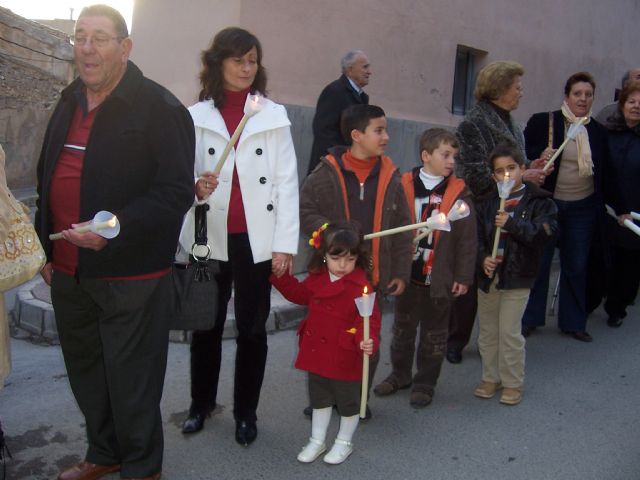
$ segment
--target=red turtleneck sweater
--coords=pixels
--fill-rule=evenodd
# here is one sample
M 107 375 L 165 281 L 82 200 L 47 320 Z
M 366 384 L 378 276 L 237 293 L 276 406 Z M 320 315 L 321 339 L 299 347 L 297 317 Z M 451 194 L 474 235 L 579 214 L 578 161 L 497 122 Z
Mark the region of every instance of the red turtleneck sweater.
M 243 233 L 247 232 L 247 227 L 244 207 L 240 185 L 236 166 L 234 165 L 231 194 L 227 219 L 228 234 Z M 249 94 L 249 89 L 237 92 L 224 90 L 226 101 L 225 105 L 219 110 L 225 122 L 230 137 L 232 135 L 244 115 L 243 111 L 247 95 Z M 236 142 L 234 148 L 238 147 Z

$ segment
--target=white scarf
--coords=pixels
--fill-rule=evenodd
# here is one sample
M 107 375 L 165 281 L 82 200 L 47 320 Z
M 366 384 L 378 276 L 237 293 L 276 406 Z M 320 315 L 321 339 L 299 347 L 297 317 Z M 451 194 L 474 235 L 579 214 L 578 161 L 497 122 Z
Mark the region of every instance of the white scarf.
M 578 157 L 579 177 L 586 177 L 593 176 L 593 164 L 588 132 L 584 126 L 590 122 L 591 116 L 591 112 L 590 110 L 587 116 L 588 120 L 580 127 L 576 138 L 576 142 Z M 560 108 L 565 119 L 571 124 L 576 124 L 580 118 L 574 115 L 565 100 Z

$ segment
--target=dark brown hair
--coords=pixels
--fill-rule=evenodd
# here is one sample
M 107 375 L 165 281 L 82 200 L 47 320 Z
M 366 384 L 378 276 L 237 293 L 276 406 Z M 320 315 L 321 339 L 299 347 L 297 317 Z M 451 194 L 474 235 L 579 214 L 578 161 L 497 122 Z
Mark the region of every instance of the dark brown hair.
M 573 74 L 567 80 L 565 84 L 564 91 L 565 96 L 568 96 L 574 84 L 581 82 L 589 83 L 592 87 L 595 94 L 596 84 L 594 79 L 592 75 L 588 72 L 581 71 Z
M 242 57 L 255 46 L 257 53 L 258 69 L 251 88 L 251 93 L 259 92 L 263 95 L 266 95 L 267 78 L 265 69 L 262 65 L 262 48 L 258 38 L 246 30 L 236 27 L 227 27 L 216 34 L 210 47 L 201 53 L 202 68 L 199 77 L 202 88 L 199 94 L 199 101 L 212 99 L 218 109 L 225 105 L 224 84 L 222 64 L 225 59 L 233 57 Z
M 640 91 L 640 81 L 628 81 L 624 87 L 621 90 L 619 94 L 618 104 L 618 108 L 621 113 L 624 105 L 631 94 Z
M 341 132 L 347 145 L 351 145 L 352 143 L 351 133 L 354 129 L 364 133 L 371 120 L 376 118 L 385 117 L 385 113 L 382 108 L 374 105 L 362 104 L 356 104 L 348 107 L 342 112 L 340 126 Z
M 328 225 L 327 229 L 323 231 L 319 248 L 314 250 L 308 265 L 308 270 L 314 274 L 322 270 L 324 263 L 325 255 L 336 255 L 340 256 L 349 254 L 357 256 L 356 265 L 368 273 L 370 269 L 370 253 L 363 248 L 363 238 L 359 227 L 354 222 L 341 222 Z
M 420 139 L 419 148 L 420 146 L 420 152 L 425 151 L 431 155 L 441 144 L 445 144 L 457 149 L 459 148 L 459 143 L 454 133 L 443 128 L 431 128 L 424 131 Z
M 513 159 L 519 166 L 524 166 L 525 162 L 524 158 L 519 148 L 507 143 L 500 143 L 494 148 L 490 154 L 489 159 L 489 164 L 493 172 L 494 167 L 494 163 L 497 158 L 504 157 L 509 157 Z

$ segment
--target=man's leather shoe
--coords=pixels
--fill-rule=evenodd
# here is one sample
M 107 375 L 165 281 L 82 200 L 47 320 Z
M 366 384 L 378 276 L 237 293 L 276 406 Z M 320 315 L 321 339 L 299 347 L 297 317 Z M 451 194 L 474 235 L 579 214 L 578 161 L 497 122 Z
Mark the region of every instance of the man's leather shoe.
M 257 436 L 257 427 L 255 423 L 256 422 L 238 421 L 236 423 L 236 429 L 235 436 L 236 440 L 240 445 L 247 446 L 253 442 Z
M 612 315 L 608 317 L 607 322 L 608 326 L 615 328 L 619 327 L 623 324 L 623 319 L 618 316 Z
M 584 331 L 572 331 L 562 330 L 562 333 L 572 336 L 575 339 L 584 342 L 589 343 L 593 341 L 592 337 L 588 332 Z
M 119 471 L 121 467 L 119 464 L 111 465 L 99 465 L 87 462 L 82 462 L 66 470 L 59 474 L 57 478 L 59 480 L 96 480 L 110 473 Z
M 204 423 L 205 419 L 205 415 L 201 413 L 192 413 L 184 422 L 182 428 L 182 434 L 188 434 L 195 433 L 202 430 Z
M 536 331 L 536 326 L 524 325 L 522 327 L 522 334 L 525 338 L 530 336 L 530 335 Z
M 448 362 L 453 364 L 457 364 L 461 363 L 462 359 L 462 354 L 460 350 L 448 349 L 446 353 L 446 358 Z

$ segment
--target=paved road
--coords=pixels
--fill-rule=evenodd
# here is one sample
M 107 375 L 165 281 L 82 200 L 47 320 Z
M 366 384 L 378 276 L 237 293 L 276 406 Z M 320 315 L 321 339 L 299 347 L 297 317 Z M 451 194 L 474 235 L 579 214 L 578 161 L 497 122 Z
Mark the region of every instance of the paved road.
M 327 466 L 320 460 L 310 465 L 301 465 L 294 459 L 309 435 L 309 422 L 300 413 L 306 402 L 305 376 L 292 367 L 296 343 L 294 331 L 285 331 L 269 336 L 270 353 L 259 414 L 259 437 L 254 445 L 244 449 L 234 442 L 234 424 L 231 409 L 234 341 L 225 341 L 220 392 L 221 406 L 199 434 L 186 438 L 178 431 L 188 406 L 188 345 L 171 344 L 163 405 L 166 444 L 163 478 L 170 479 L 423 479 L 493 479 L 640 480 L 640 347 L 640 308 L 635 307 L 621 329 L 607 328 L 603 311 L 596 311 L 588 326 L 595 339 L 592 344 L 585 344 L 559 334 L 555 326 L 548 326 L 531 337 L 527 345 L 527 375 L 524 402 L 515 408 L 498 404 L 498 399 L 478 400 L 471 393 L 480 376 L 480 361 L 475 345 L 467 349 L 461 365 L 445 364 L 433 405 L 419 412 L 408 407 L 408 390 L 388 399 L 372 399 L 373 420 L 360 426 L 355 436 L 355 453 L 341 466 Z M 60 469 L 81 460 L 85 448 L 83 422 L 70 392 L 59 347 L 41 346 L 18 340 L 13 341 L 14 370 L 5 389 L 0 394 L 0 415 L 14 458 L 9 464 L 9 479 L 53 479 Z M 381 379 L 388 371 L 388 333 L 377 378 Z M 385 315 L 383 332 L 389 332 L 392 317 Z M 329 435 L 336 434 L 337 423 L 334 417 Z

